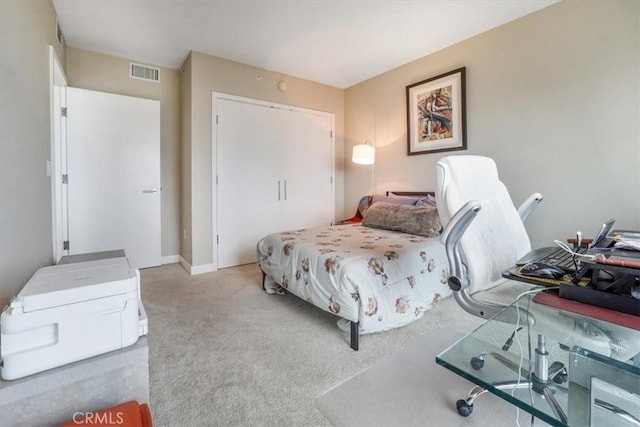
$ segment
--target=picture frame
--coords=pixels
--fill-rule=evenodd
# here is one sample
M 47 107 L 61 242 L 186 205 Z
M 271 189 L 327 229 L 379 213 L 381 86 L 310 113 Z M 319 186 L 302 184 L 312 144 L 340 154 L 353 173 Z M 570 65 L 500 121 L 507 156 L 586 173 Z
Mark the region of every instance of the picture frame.
M 414 155 L 467 149 L 466 132 L 466 85 L 465 80 L 466 68 L 462 67 L 410 85 L 406 87 L 408 156 Z

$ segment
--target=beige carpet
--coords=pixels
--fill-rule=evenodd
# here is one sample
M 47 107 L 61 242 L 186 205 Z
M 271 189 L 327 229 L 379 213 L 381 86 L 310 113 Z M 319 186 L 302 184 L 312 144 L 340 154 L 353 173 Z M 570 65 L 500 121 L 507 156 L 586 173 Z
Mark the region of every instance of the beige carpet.
M 449 329 L 439 328 L 423 335 L 398 350 L 375 365 L 317 399 L 316 406 L 334 426 L 463 426 L 467 425 L 482 426 L 510 426 L 516 424 L 516 408 L 492 394 L 485 394 L 474 403 L 474 411 L 469 418 L 462 417 L 456 412 L 455 401 L 465 397 L 466 393 L 473 385 L 469 382 L 435 363 L 435 356 L 464 334 L 452 333 Z M 521 425 L 529 425 L 530 415 L 521 411 L 519 419 Z M 537 420 L 536 425 L 548 425 Z
M 481 320 L 462 312 L 452 298 L 444 300 L 418 321 L 399 329 L 361 337 L 360 350 L 355 352 L 349 348 L 349 337 L 335 326 L 337 318 L 291 295 L 266 295 L 261 288 L 261 275 L 255 264 L 190 277 L 178 264 L 142 270 L 142 298 L 149 317 L 150 377 L 151 408 L 156 426 L 259 425 L 282 426 L 328 426 L 331 422 L 313 405 L 316 399 L 403 348 L 419 340 L 422 335 L 438 328 L 443 339 L 453 339 L 458 333 L 471 330 Z M 422 425 L 449 425 L 455 400 L 443 399 L 424 399 L 433 416 Z M 451 384 L 424 384 L 424 394 L 428 397 L 444 387 L 454 397 L 463 397 L 469 387 L 450 377 Z M 446 370 L 433 364 L 433 348 L 426 346 L 423 363 L 437 375 L 446 375 Z M 396 397 L 389 395 L 389 403 L 404 412 L 410 410 Z M 505 419 L 514 421 L 515 411 L 509 406 L 504 412 Z M 353 425 L 367 425 L 354 421 Z

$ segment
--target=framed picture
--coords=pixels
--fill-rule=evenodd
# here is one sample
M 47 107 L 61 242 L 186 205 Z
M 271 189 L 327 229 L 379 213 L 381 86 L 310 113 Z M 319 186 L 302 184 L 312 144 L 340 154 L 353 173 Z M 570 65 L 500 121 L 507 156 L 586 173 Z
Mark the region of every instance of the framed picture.
M 464 67 L 406 86 L 408 155 L 413 155 L 456 150 L 463 150 L 467 149 L 466 136 L 465 85 L 465 69 Z

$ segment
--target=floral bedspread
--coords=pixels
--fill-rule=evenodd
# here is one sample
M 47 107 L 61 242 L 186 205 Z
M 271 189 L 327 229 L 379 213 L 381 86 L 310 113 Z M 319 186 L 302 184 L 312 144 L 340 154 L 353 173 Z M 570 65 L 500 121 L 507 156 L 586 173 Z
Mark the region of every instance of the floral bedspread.
M 277 293 L 284 289 L 320 308 L 348 320 L 360 322 L 360 333 L 364 334 L 387 330 L 402 326 L 418 319 L 437 302 L 451 293 L 447 284 L 449 274 L 446 253 L 438 237 L 429 238 L 357 225 L 339 225 L 333 226 L 284 232 L 268 235 L 257 243 L 257 255 L 260 268 L 266 274 L 265 287 L 268 293 Z

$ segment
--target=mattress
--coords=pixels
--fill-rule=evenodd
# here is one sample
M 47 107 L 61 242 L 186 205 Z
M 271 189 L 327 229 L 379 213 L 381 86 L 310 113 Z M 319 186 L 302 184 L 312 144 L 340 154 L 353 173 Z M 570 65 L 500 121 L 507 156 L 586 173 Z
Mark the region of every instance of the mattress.
M 383 331 L 403 326 L 418 319 L 437 302 L 451 294 L 447 281 L 449 274 L 448 263 L 444 247 L 438 237 L 425 237 L 350 224 L 282 232 L 269 235 L 259 241 L 257 245 L 258 264 L 265 275 L 265 290 L 269 293 L 277 293 L 285 290 L 326 311 L 353 322 L 359 322 L 360 334 Z

